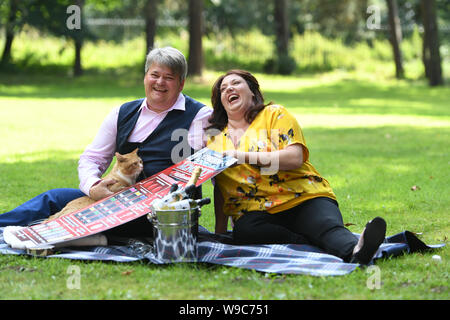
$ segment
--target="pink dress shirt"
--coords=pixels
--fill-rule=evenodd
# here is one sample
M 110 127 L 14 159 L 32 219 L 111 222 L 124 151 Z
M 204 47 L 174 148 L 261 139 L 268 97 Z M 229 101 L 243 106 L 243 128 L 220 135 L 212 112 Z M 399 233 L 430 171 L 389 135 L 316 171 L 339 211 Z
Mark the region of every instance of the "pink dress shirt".
M 80 183 L 79 187 L 81 191 L 88 195 L 91 187 L 96 183 L 101 180 L 101 177 L 110 165 L 115 153 L 116 145 L 117 122 L 120 106 L 113 109 L 106 117 L 92 143 L 88 146 L 80 157 L 78 165 L 78 172 Z M 145 98 L 140 108 L 142 110 L 134 128 L 128 140 L 130 142 L 143 142 L 162 121 L 169 111 L 176 109 L 179 110 L 185 110 L 185 98 L 181 93 L 176 102 L 171 108 L 164 112 L 158 113 L 151 111 L 147 106 L 147 101 Z M 208 119 L 212 112 L 211 108 L 205 106 L 198 112 L 191 125 L 188 132 L 188 141 L 191 147 L 195 150 L 202 148 L 205 144 L 205 138 L 203 130 L 208 124 Z

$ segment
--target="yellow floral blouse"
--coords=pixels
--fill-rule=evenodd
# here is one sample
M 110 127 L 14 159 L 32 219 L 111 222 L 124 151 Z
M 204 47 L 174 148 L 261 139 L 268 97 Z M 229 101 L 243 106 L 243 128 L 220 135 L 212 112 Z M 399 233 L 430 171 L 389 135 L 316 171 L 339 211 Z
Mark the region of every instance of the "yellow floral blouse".
M 299 169 L 285 171 L 277 169 L 277 163 L 270 164 L 267 170 L 251 164 L 242 164 L 226 169 L 220 174 L 215 179 L 222 193 L 224 200 L 224 213 L 236 219 L 247 212 L 252 211 L 266 211 L 270 213 L 275 213 L 287 210 L 307 200 L 317 197 L 323 197 L 336 198 L 327 180 L 323 178 L 309 162 L 309 152 L 306 146 L 302 131 L 297 121 L 284 107 L 277 105 L 269 105 L 260 112 L 244 133 L 239 141 L 236 150 L 250 152 L 260 151 L 265 152 L 283 149 L 292 144 L 302 144 L 304 161 Z M 228 135 L 227 126 L 221 133 L 208 139 L 207 147 L 219 152 L 236 149 Z

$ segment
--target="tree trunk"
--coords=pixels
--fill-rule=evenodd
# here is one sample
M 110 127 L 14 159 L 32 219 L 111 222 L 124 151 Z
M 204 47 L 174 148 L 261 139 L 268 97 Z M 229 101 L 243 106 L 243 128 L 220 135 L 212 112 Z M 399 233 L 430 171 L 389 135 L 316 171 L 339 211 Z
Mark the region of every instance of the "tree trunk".
M 3 64 L 8 64 L 11 60 L 12 55 L 11 54 L 12 45 L 14 38 L 14 33 L 7 30 L 6 31 L 6 38 L 3 52 L 0 64 L 5 65 Z
M 18 9 L 18 0 L 10 0 L 10 2 L 8 18 L 5 29 L 5 43 L 3 53 L 2 52 L 1 64 L 6 64 L 10 62 L 12 56 L 11 53 L 12 49 L 12 45 L 14 38 L 14 30 L 16 22 L 16 17 Z
M 289 25 L 287 7 L 287 0 L 274 0 L 274 4 L 275 6 L 274 11 L 276 38 L 276 44 L 277 52 L 278 56 L 288 56 L 289 30 Z
M 81 76 L 83 73 L 83 71 L 81 59 L 81 54 L 83 43 L 82 35 L 78 29 L 78 35 L 73 38 L 75 46 L 75 56 L 73 68 L 73 72 L 75 77 Z M 77 4 L 80 8 L 81 13 L 83 10 L 84 0 L 76 0 L 76 6 Z
M 397 0 L 387 0 L 387 3 L 389 15 L 389 19 L 390 41 L 392 45 L 396 70 L 396 77 L 399 79 L 404 78 L 404 74 L 402 54 L 400 46 L 402 39 L 402 33 L 398 11 Z
M 422 14 L 424 30 L 423 41 L 423 58 L 425 70 L 425 73 L 429 81 L 429 85 L 432 86 L 443 85 L 443 81 L 441 63 L 441 59 L 439 49 L 439 38 L 437 24 L 435 0 L 422 0 L 421 3 Z
M 74 39 L 75 45 L 75 57 L 73 69 L 74 75 L 76 77 L 80 76 L 83 74 L 83 70 L 81 60 L 81 56 L 82 46 L 83 44 L 81 39 Z
M 277 56 L 274 60 L 276 61 L 275 68 L 276 73 L 287 75 L 292 73 L 296 67 L 295 59 L 289 56 L 289 17 L 288 12 L 289 4 L 288 0 L 274 0 L 274 16 L 275 22 L 276 44 Z
M 189 0 L 189 48 L 188 69 L 189 75 L 202 75 L 203 63 L 202 35 L 203 33 L 203 0 Z
M 430 70 L 429 63 L 430 65 L 429 49 L 428 51 L 429 46 L 428 42 L 428 38 L 423 35 L 422 40 L 422 61 L 424 66 L 424 70 L 425 76 L 428 80 L 430 77 Z
M 157 14 L 158 0 L 148 0 L 146 1 L 145 10 L 145 22 L 146 44 L 146 55 L 154 46 L 154 42 L 156 34 L 156 32 L 157 24 L 156 26 Z

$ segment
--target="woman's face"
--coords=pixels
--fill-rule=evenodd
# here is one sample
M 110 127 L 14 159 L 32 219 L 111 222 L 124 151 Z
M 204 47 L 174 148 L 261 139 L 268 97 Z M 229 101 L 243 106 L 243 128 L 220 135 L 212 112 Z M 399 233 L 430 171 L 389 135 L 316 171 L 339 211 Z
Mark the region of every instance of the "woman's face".
M 247 83 L 244 78 L 236 74 L 232 74 L 225 77 L 222 81 L 220 87 L 221 101 L 229 117 L 243 117 L 247 109 L 254 104 L 253 99 L 254 96 Z

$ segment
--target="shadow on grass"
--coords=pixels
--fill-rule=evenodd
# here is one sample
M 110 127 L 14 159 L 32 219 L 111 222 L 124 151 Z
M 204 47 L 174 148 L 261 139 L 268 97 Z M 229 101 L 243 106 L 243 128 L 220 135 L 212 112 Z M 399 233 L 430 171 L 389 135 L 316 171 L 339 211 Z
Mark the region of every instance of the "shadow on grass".
M 135 99 L 141 98 L 145 96 L 143 81 L 143 75 L 136 73 L 123 73 L 119 71 L 108 74 L 88 74 L 79 78 L 74 78 L 62 76 L 48 75 L 39 75 L 33 74 L 28 77 L 21 75 L 0 75 L 0 97 L 6 97 L 40 99 L 44 98 L 57 99 L 92 99 L 121 98 L 124 102 Z M 210 98 L 210 89 L 208 86 L 190 85 L 186 85 L 184 93 L 197 99 L 209 104 Z
M 143 78 L 141 79 L 132 75 L 124 76 L 88 75 L 78 78 L 59 77 L 44 75 L 42 76 L 32 75 L 25 80 L 23 76 L 10 76 L 6 82 L 3 75 L 0 78 L 0 96 L 6 97 L 29 98 L 40 98 L 61 99 L 75 98 L 81 99 L 122 98 L 134 97 L 139 98 L 144 95 Z
M 297 113 L 358 114 L 375 114 L 379 115 L 390 114 L 425 116 L 450 116 L 450 106 L 447 98 L 450 92 L 450 87 L 431 88 L 423 84 L 411 84 L 404 82 L 397 84 L 376 83 L 349 79 L 345 79 L 335 83 L 323 84 L 318 83 L 312 87 L 299 87 L 293 91 L 272 91 L 268 88 L 264 90 L 266 100 L 281 104 Z M 143 76 L 139 73 L 120 69 L 103 73 L 91 72 L 80 78 L 74 78 L 63 76 L 32 74 L 25 76 L 21 74 L 0 75 L 0 96 L 6 97 L 29 98 L 48 98 L 55 99 L 64 98 L 87 99 L 120 98 L 125 101 L 144 97 Z M 210 105 L 211 85 L 190 84 L 188 78 L 184 92 L 192 97 Z
M 411 86 L 407 85 L 389 86 L 382 84 L 371 83 L 354 80 L 343 80 L 337 83 L 320 85 L 314 87 L 302 88 L 298 88 L 296 92 L 278 92 L 265 90 L 265 96 L 267 101 L 271 101 L 282 104 L 286 107 L 296 112 L 346 114 L 392 114 L 426 116 L 450 116 L 450 104 L 448 98 L 450 91 L 450 87 L 430 88 L 424 85 Z

